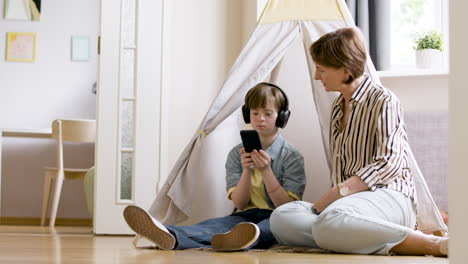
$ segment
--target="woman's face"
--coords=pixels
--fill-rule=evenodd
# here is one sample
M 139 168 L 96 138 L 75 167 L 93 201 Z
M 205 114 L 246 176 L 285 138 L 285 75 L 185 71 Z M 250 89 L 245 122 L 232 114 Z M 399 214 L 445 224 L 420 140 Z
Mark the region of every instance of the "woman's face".
M 346 71 L 344 67 L 337 69 L 317 64 L 316 63 L 316 70 L 314 78 L 316 80 L 320 80 L 325 88 L 325 89 L 328 92 L 334 91 L 341 92 L 344 86 L 344 81 L 348 79 L 350 75 Z

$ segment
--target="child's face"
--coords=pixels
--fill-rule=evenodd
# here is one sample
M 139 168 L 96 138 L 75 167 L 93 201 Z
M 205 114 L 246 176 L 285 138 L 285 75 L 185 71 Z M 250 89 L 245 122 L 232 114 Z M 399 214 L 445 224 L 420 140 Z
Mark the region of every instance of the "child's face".
M 263 108 L 250 109 L 250 116 L 251 124 L 254 129 L 258 131 L 261 136 L 266 136 L 271 135 L 277 132 L 277 129 L 275 125 L 278 114 L 276 107 L 270 102 Z

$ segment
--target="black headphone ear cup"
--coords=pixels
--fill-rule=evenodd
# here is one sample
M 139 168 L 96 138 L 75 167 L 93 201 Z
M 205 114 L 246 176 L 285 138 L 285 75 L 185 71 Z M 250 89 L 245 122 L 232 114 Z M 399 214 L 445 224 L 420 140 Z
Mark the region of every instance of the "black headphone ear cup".
M 283 128 L 285 127 L 289 119 L 290 113 L 291 112 L 287 109 L 288 110 L 283 110 L 279 112 L 276 120 L 275 125 L 276 127 Z
M 250 109 L 245 105 L 243 105 L 242 108 L 242 112 L 243 118 L 245 123 L 248 124 L 250 123 Z

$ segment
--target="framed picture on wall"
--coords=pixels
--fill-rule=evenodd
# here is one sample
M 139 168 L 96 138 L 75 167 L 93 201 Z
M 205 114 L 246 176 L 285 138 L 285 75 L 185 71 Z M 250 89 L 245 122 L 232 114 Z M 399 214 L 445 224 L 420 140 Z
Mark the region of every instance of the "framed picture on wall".
M 6 58 L 7 61 L 31 62 L 35 62 L 36 58 L 36 33 L 26 33 L 12 32 L 8 32 L 7 35 Z
M 89 59 L 89 45 L 90 47 L 89 41 L 89 37 L 87 36 L 72 36 L 71 41 L 71 60 L 74 61 L 88 61 Z
M 41 10 L 41 0 L 5 0 L 4 11 L 4 19 L 21 20 L 31 20 L 36 21 L 40 20 Z

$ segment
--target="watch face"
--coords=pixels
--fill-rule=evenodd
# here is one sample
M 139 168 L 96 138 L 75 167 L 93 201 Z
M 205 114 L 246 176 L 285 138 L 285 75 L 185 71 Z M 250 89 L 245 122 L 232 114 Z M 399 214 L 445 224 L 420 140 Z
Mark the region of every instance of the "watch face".
M 345 196 L 349 195 L 350 191 L 348 187 L 346 185 L 342 184 L 339 187 L 339 192 L 341 196 Z
M 340 195 L 342 196 L 346 196 L 345 190 L 344 190 L 342 186 L 339 190 Z

